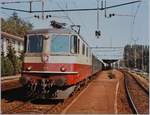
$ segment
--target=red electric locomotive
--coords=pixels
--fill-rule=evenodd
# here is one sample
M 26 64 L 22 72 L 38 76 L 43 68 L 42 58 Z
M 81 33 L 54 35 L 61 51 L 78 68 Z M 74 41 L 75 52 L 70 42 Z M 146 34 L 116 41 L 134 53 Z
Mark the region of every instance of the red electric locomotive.
M 67 98 L 70 94 L 81 82 L 86 80 L 92 73 L 92 54 L 90 49 L 88 45 L 77 32 L 71 29 L 61 28 L 53 28 L 49 29 L 41 29 L 33 30 L 27 33 L 25 40 L 25 53 L 23 65 L 22 75 L 21 80 L 23 85 L 27 88 L 28 88 L 28 91 L 36 92 L 37 94 L 46 96 L 50 98 Z

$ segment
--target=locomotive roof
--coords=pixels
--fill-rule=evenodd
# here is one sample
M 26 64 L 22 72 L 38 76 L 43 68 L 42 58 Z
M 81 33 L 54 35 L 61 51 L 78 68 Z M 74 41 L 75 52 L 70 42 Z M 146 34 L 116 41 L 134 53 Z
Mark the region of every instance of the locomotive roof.
M 47 28 L 45 29 L 35 29 L 27 32 L 28 34 L 41 33 L 57 33 L 70 34 L 78 34 L 76 32 L 70 29 L 62 28 L 64 29 L 51 28 Z
M 75 31 L 71 29 L 63 28 L 64 29 L 50 28 L 45 28 L 47 29 L 43 28 L 45 29 L 35 29 L 27 32 L 27 34 L 33 34 L 38 33 L 36 34 L 41 33 L 55 33 L 62 34 L 60 33 L 67 34 L 74 34 L 80 36 L 80 37 L 87 45 L 88 46 L 89 46 L 87 42 L 85 41 L 81 35 L 80 35 Z

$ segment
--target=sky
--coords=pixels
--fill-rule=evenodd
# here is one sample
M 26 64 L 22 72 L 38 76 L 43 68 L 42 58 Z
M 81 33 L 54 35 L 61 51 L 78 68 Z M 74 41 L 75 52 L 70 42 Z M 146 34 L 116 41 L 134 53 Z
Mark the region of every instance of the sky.
M 99 27 L 102 35 L 100 38 L 96 38 L 95 35 L 95 31 L 97 27 L 97 11 L 75 12 L 50 13 L 44 13 L 52 15 L 52 17 L 48 19 L 43 20 L 41 19 L 37 19 L 32 16 L 36 14 L 32 14 L 27 13 L 17 12 L 20 17 L 27 21 L 28 21 L 33 24 L 34 28 L 34 29 L 39 28 L 48 28 L 51 20 L 54 20 L 66 23 L 69 25 L 73 24 L 71 22 L 75 24 L 81 25 L 81 34 L 90 46 L 104 47 L 108 47 L 113 46 L 123 47 L 127 44 L 134 44 L 135 42 L 138 44 L 143 44 L 148 45 L 149 43 L 149 25 L 149 16 L 148 18 L 149 10 L 149 0 L 142 0 L 142 2 L 138 3 L 136 3 L 107 10 L 107 14 L 112 13 L 123 15 L 132 15 L 130 16 L 115 16 L 111 18 L 108 19 L 104 17 L 104 11 L 100 11 L 99 21 L 100 23 L 100 27 Z M 45 0 L 45 4 L 44 9 L 47 10 L 54 9 L 87 8 L 96 8 L 97 6 L 97 0 Z M 23 9 L 28 10 L 29 10 L 29 4 L 25 3 L 21 3 L 19 4 L 10 4 L 0 5 L 4 7 Z M 136 0 L 107 0 L 107 6 L 108 6 L 134 1 Z M 1 9 L 1 15 L 3 18 L 7 18 L 12 15 L 13 11 L 9 11 L 7 10 Z M 33 3 L 33 10 L 41 10 L 41 1 L 40 3 L 36 2 L 37 3 Z M 0 0 L 3 1 L 19 1 L 17 0 Z M 66 18 L 67 14 L 70 17 L 71 21 Z M 134 16 L 136 11 L 138 11 L 136 15 L 135 19 L 135 21 L 133 16 Z M 35 13 L 38 15 L 42 16 L 41 15 L 41 13 Z M 133 23 L 133 19 L 134 21 L 134 25 Z M 27 0 L 22 0 L 25 1 Z

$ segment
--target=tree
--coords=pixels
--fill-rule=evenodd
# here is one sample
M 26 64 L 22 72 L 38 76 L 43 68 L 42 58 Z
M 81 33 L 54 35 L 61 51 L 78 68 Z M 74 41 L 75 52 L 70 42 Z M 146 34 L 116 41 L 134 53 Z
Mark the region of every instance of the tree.
M 23 20 L 24 19 L 19 18 L 17 13 L 15 11 L 12 16 L 7 19 L 1 18 L 1 30 L 4 32 L 6 32 L 17 36 L 24 37 L 24 36 L 28 30 L 31 30 L 33 26 L 32 25 L 32 24 L 28 22 Z M 4 57 L 4 53 L 2 51 L 1 56 L 1 65 L 2 69 L 1 67 L 2 76 L 11 75 L 18 73 L 21 71 L 22 62 L 24 55 L 22 52 L 21 55 L 20 60 L 16 55 L 15 56 L 16 52 L 14 48 L 10 43 L 7 48 L 7 55 L 8 56 Z
M 17 13 L 15 12 L 14 12 L 11 17 L 7 18 L 9 19 L 3 19 L 2 17 L 1 22 L 2 26 L 1 27 L 2 32 L 3 31 L 17 36 L 24 37 L 25 33 L 29 30 L 31 30 L 33 26 L 32 25 L 32 24 L 28 22 L 23 20 L 24 19 L 19 18 Z
M 133 46 L 129 45 L 126 45 L 124 49 L 124 58 L 125 66 L 127 67 L 134 68 L 135 66 L 135 60 L 136 62 L 136 68 L 141 69 L 143 69 L 142 66 L 142 64 L 144 64 L 143 67 L 144 66 L 144 70 L 148 72 L 149 68 L 149 46 L 137 45 L 131 45 Z M 135 51 L 136 49 L 136 53 Z M 135 58 L 136 56 L 136 60 Z
M 17 56 L 15 55 L 16 53 L 15 48 L 14 50 L 14 46 L 13 48 L 11 44 L 9 44 L 8 46 L 7 53 L 8 51 L 7 56 L 7 57 L 11 62 L 13 66 L 14 70 L 13 74 L 16 74 L 17 60 Z

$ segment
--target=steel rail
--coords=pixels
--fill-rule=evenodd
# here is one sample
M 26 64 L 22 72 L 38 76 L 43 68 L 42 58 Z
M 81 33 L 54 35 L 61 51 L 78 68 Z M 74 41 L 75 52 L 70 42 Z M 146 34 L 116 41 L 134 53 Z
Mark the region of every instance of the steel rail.
M 30 102 L 36 99 L 35 96 L 36 98 L 36 94 L 34 97 L 32 94 L 28 97 L 29 99 L 28 99 L 24 102 L 21 104 L 20 104 L 17 106 L 13 108 L 3 112 L 5 114 L 10 114 L 16 110 L 20 109 L 21 108 L 26 106 L 24 105 L 26 105 Z M 30 96 L 32 97 L 30 100 Z
M 134 115 L 135 114 L 139 114 L 139 112 L 138 112 L 136 107 L 134 103 L 132 98 L 131 97 L 130 92 L 129 94 L 128 83 L 127 77 L 124 72 L 124 80 L 125 86 L 125 90 L 127 97 L 128 102 L 131 109 Z
M 146 88 L 134 77 L 135 76 L 130 73 L 128 73 L 136 82 L 142 89 L 149 97 L 149 92 L 150 91 L 146 90 Z

